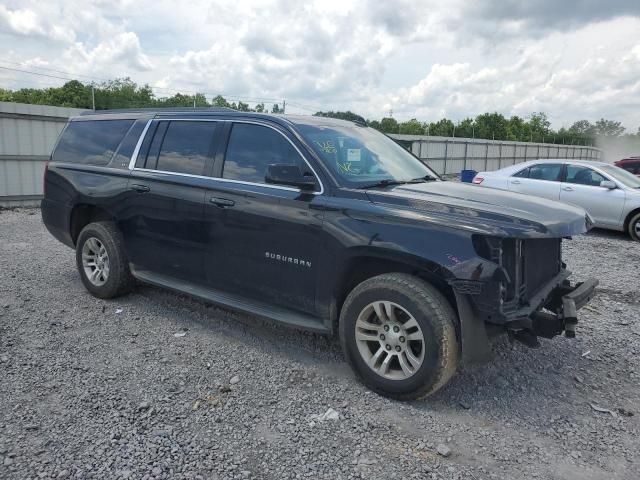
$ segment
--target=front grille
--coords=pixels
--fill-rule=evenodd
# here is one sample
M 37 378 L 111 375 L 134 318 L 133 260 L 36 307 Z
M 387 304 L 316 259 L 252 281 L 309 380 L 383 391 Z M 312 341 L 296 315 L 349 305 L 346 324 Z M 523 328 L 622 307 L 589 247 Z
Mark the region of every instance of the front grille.
M 502 314 L 509 314 L 514 312 L 522 305 L 527 303 L 543 287 L 557 275 L 559 274 L 562 268 L 561 253 L 561 239 L 519 239 L 491 237 L 479 237 L 474 239 L 474 247 L 480 256 L 500 265 L 507 277 L 496 286 L 500 300 Z M 486 294 L 490 289 L 486 287 Z
M 523 248 L 525 271 L 526 298 L 529 299 L 542 287 L 560 272 L 561 266 L 561 239 L 532 239 L 523 241 Z

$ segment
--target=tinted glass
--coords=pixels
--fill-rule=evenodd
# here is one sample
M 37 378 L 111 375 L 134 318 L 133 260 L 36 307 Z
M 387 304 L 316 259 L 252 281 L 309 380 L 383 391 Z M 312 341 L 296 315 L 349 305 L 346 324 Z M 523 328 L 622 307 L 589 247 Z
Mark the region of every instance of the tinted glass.
M 157 170 L 198 175 L 202 175 L 204 171 L 206 160 L 211 157 L 215 130 L 217 122 L 172 121 L 168 125 L 157 160 Z M 152 159 L 149 158 L 147 163 Z
M 384 180 L 397 181 L 408 181 L 425 177 L 439 178 L 436 174 L 410 153 L 388 137 L 372 128 L 346 125 L 299 125 L 299 129 L 308 143 L 323 160 L 325 165 L 330 168 L 345 185 L 351 187 L 357 187 Z
M 130 120 L 92 120 L 90 121 L 73 121 L 67 125 L 52 156 L 53 161 L 59 162 L 78 163 L 90 165 L 105 165 L 109 163 L 115 151 L 134 121 Z
M 569 183 L 593 186 L 599 186 L 602 181 L 607 180 L 604 176 L 589 168 L 575 165 L 567 165 L 567 172 L 565 182 Z
M 232 128 L 227 149 L 223 171 L 223 178 L 238 180 L 256 183 L 265 183 L 265 176 L 267 172 L 267 167 L 272 164 L 298 164 L 306 174 L 309 168 L 292 145 L 283 135 L 268 127 L 251 124 L 235 123 Z
M 169 125 L 169 121 L 157 122 L 157 127 L 151 135 L 149 148 L 147 152 L 144 168 L 151 169 L 156 169 L 161 146 L 166 132 Z
M 529 174 L 530 179 L 553 181 L 558 181 L 562 168 L 562 164 L 538 164 L 530 167 Z
M 113 167 L 125 168 L 129 165 L 133 152 L 141 134 L 147 122 L 146 120 L 138 120 L 130 129 L 122 141 L 111 163 Z
M 529 168 L 525 168 L 525 169 L 520 171 L 513 175 L 513 177 L 524 178 L 528 178 L 529 176 Z

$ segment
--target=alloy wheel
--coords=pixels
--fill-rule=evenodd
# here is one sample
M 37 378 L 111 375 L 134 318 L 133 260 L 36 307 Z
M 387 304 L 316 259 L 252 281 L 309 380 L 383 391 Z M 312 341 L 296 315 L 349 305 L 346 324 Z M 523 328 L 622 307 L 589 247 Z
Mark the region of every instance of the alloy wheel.
M 423 333 L 417 321 L 408 311 L 398 304 L 387 301 L 377 301 L 368 305 L 361 311 L 355 324 L 355 337 L 359 353 L 367 365 L 375 372 L 386 379 L 397 380 L 404 380 L 415 374 L 423 363 L 425 354 L 425 341 Z
M 109 258 L 105 247 L 101 241 L 94 237 L 90 237 L 84 243 L 82 251 L 82 262 L 84 271 L 89 281 L 96 286 L 102 286 L 107 282 L 109 274 Z

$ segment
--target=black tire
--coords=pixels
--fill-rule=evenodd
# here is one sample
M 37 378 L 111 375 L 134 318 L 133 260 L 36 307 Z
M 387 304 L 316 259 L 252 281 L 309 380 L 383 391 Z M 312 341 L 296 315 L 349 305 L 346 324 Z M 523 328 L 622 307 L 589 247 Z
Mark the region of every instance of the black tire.
M 640 213 L 635 214 L 630 220 L 628 224 L 628 233 L 632 239 L 636 241 L 640 241 Z
M 399 400 L 409 400 L 424 397 L 433 393 L 446 384 L 455 373 L 458 367 L 459 349 L 455 327 L 457 316 L 449 302 L 440 291 L 421 279 L 411 275 L 399 273 L 391 273 L 373 277 L 359 284 L 348 296 L 341 311 L 339 326 L 340 339 L 343 351 L 348 362 L 362 382 L 372 390 L 382 395 Z M 422 364 L 407 379 L 389 379 L 375 372 L 367 363 L 360 352 L 356 338 L 356 323 L 360 315 L 368 306 L 378 301 L 392 302 L 401 307 L 416 320 L 422 332 L 424 349 Z
M 86 289 L 94 296 L 104 299 L 110 299 L 130 292 L 135 284 L 122 244 L 122 237 L 114 222 L 93 222 L 84 227 L 78 237 L 76 244 L 76 263 L 82 281 Z M 97 285 L 90 280 L 83 264 L 83 249 L 86 243 L 92 239 L 97 239 L 104 247 L 108 256 L 109 273 L 103 284 Z

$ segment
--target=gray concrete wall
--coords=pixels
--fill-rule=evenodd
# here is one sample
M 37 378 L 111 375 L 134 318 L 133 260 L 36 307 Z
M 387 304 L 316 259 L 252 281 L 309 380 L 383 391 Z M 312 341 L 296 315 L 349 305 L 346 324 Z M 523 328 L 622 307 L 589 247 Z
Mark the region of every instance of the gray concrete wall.
M 405 144 L 409 144 L 412 152 L 438 173 L 444 175 L 457 174 L 464 169 L 469 169 L 479 171 L 496 170 L 514 164 L 541 158 L 565 158 L 587 160 L 599 160 L 603 154 L 600 149 L 587 146 L 521 142 L 444 137 L 409 135 L 389 135 L 394 139 L 399 140 Z
M 5 102 L 0 102 L 0 206 L 36 205 L 42 194 L 42 178 L 44 167 L 59 134 L 70 116 L 78 115 L 84 111 L 80 109 L 24 104 Z

